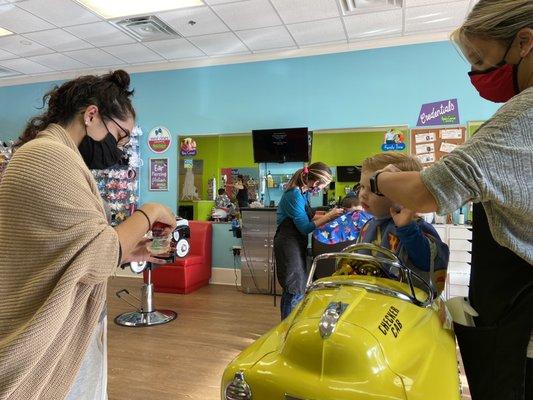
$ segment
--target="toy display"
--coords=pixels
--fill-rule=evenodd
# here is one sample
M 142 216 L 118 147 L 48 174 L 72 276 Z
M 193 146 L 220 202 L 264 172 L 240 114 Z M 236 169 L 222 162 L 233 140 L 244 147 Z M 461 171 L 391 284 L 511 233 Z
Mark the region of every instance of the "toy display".
M 370 244 L 350 245 L 344 252 L 324 254 L 315 257 L 309 276 L 305 297 L 287 318 L 241 353 L 225 370 L 221 384 L 221 399 L 259 400 L 288 399 L 346 400 L 350 399 L 371 400 L 385 399 L 394 400 L 457 400 L 461 399 L 455 341 L 450 317 L 442 300 L 428 284 L 406 267 L 389 250 Z M 334 258 L 345 275 L 331 276 L 312 281 L 320 261 Z
M 1 180 L 4 172 L 12 155 L 12 151 L 14 143 L 13 141 L 9 142 L 10 143 L 6 142 L 0 141 L 0 182 Z
M 96 181 L 99 192 L 106 204 L 109 213 L 108 218 L 113 226 L 117 225 L 131 215 L 137 207 L 139 198 L 139 183 L 138 181 L 139 169 L 143 162 L 139 154 L 139 146 L 138 137 L 142 135 L 142 131 L 138 126 L 132 130 L 130 140 L 123 150 L 127 158 L 122 160 L 122 164 L 109 169 L 101 170 L 91 170 Z

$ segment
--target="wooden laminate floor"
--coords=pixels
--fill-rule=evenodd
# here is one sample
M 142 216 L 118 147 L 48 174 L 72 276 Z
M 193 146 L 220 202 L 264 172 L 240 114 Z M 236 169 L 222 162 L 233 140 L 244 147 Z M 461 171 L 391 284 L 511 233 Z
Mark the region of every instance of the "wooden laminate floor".
M 114 324 L 113 318 L 121 313 L 131 311 L 130 307 L 114 295 L 117 290 L 124 288 L 137 295 L 142 284 L 141 279 L 116 277 L 109 281 L 108 298 L 108 400 L 220 400 L 219 386 L 222 373 L 225 367 L 238 353 L 279 322 L 279 308 L 273 306 L 273 297 L 263 295 L 246 295 L 231 286 L 210 285 L 188 295 L 180 295 L 156 293 L 154 297 L 156 308 L 178 311 L 178 319 L 165 325 L 143 328 L 126 328 Z M 463 373 L 464 400 L 470 399 Z
M 109 281 L 108 298 L 108 400 L 218 400 L 220 379 L 225 366 L 242 350 L 279 322 L 279 308 L 273 306 L 272 296 L 243 294 L 231 286 L 210 285 L 188 295 L 180 295 L 156 293 L 154 297 L 156 308 L 178 311 L 178 319 L 165 325 L 143 328 L 126 328 L 114 324 L 113 319 L 120 313 L 131 311 L 131 307 L 115 296 L 117 290 L 124 288 L 137 295 L 142 283 L 141 279 L 116 277 Z

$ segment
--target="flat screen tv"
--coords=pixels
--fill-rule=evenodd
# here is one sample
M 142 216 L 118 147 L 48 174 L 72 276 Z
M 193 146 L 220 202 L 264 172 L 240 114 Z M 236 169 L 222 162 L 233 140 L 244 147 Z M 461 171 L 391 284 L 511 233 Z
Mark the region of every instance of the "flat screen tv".
M 361 171 L 360 166 L 336 166 L 336 177 L 338 182 L 359 182 L 361 177 Z
M 254 162 L 259 163 L 265 163 L 272 162 L 276 163 L 293 162 L 308 162 L 310 159 L 311 140 L 308 128 L 287 128 L 283 129 L 276 129 L 252 130 Z

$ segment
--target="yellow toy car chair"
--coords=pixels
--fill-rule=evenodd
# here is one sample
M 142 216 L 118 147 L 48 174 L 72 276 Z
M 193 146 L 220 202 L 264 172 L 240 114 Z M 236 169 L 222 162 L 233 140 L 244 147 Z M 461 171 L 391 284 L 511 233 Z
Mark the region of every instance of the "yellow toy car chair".
M 287 318 L 241 353 L 225 370 L 221 384 L 221 400 L 461 400 L 455 341 L 451 320 L 442 300 L 438 298 L 434 289 L 401 263 L 389 250 L 370 244 L 351 245 L 342 252 L 324 254 L 316 257 L 312 265 L 304 299 Z M 353 273 L 328 277 L 312 281 L 318 262 L 335 258 L 339 269 L 349 265 Z M 361 254 L 360 251 L 369 252 L 376 255 Z

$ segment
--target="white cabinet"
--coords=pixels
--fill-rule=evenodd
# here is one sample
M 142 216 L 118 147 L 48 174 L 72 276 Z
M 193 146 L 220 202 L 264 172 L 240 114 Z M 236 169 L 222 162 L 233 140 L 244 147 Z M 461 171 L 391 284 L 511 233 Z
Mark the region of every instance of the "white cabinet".
M 471 240 L 472 238 L 472 233 L 471 229 L 468 228 L 468 226 L 462 225 L 463 226 L 448 225 L 448 238 L 451 239 L 464 239 Z
M 450 261 L 448 265 L 448 272 L 451 273 L 457 273 L 470 274 L 470 270 L 471 266 L 468 262 L 464 262 Z
M 450 250 L 450 262 L 458 262 L 469 263 L 471 260 L 471 253 L 468 251 L 454 250 Z
M 450 253 L 448 268 L 448 273 L 444 295 L 446 299 L 458 296 L 468 296 L 470 273 L 470 268 L 472 244 L 472 231 L 470 225 L 433 225 L 442 241 L 449 245 Z
M 448 243 L 450 250 L 451 251 L 459 250 L 460 251 L 471 251 L 472 247 L 472 245 L 471 241 L 464 239 L 455 239 L 449 238 L 449 242 Z

